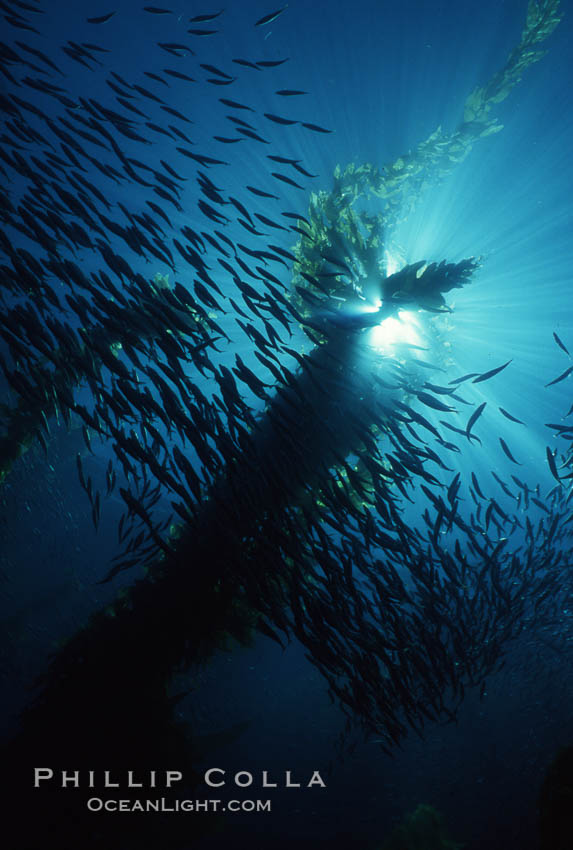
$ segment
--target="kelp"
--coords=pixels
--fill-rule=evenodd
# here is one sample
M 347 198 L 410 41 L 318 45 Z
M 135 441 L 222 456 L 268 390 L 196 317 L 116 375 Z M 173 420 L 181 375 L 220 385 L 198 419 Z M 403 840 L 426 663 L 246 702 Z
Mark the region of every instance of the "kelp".
M 351 162 L 344 167 L 337 165 L 334 171 L 332 191 L 312 192 L 308 209 L 308 223 L 299 219 L 298 227 L 304 232 L 294 250 L 298 263 L 298 272 L 293 280 L 294 303 L 304 314 L 309 309 L 297 287 L 333 297 L 351 297 L 374 273 L 384 274 L 384 252 L 386 236 L 411 214 L 429 187 L 439 184 L 467 157 L 476 142 L 501 131 L 503 126 L 492 113 L 522 79 L 525 71 L 544 56 L 546 51 L 542 46 L 561 20 L 560 0 L 530 0 L 520 42 L 510 53 L 504 66 L 483 86 L 474 88 L 465 101 L 462 121 L 453 132 L 446 132 L 440 125 L 412 151 L 405 152 L 393 162 L 382 167 L 376 164 Z M 339 260 L 350 265 L 352 274 L 322 277 L 329 265 L 323 255 L 333 255 Z

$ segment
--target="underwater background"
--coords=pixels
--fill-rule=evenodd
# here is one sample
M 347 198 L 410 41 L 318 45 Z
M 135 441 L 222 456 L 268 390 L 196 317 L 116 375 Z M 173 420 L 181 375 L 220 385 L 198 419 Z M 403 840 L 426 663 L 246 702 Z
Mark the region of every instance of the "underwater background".
M 196 767 L 269 774 L 281 784 L 286 770 L 304 784 L 318 769 L 327 788 L 258 790 L 226 788 L 225 795 L 272 798 L 272 812 L 228 815 L 207 836 L 177 846 L 260 848 L 383 848 L 394 828 L 423 803 L 441 812 L 450 839 L 467 848 L 564 848 L 570 844 L 541 845 L 538 802 L 545 775 L 560 749 L 573 746 L 570 478 L 571 377 L 556 381 L 569 367 L 573 341 L 571 284 L 573 143 L 571 38 L 573 5 L 563 2 L 530 4 L 530 9 L 558 8 L 560 21 L 542 45 L 547 54 L 525 69 L 507 97 L 491 106 L 496 132 L 474 136 L 458 162 L 415 183 L 384 237 L 386 273 L 408 264 L 480 257 L 471 281 L 447 295 L 448 316 L 419 312 L 417 322 L 432 328 L 406 340 L 426 347 L 431 381 L 442 386 L 465 374 L 483 375 L 511 361 L 500 373 L 471 387 L 448 436 L 458 448 L 445 450 L 422 425 L 423 440 L 447 460 L 448 474 L 431 469 L 444 489 L 460 473 L 460 514 L 470 517 L 472 474 L 505 513 L 516 514 L 509 546 L 538 553 L 539 563 L 523 583 L 518 635 L 496 635 L 496 662 L 486 677 L 455 696 L 456 718 L 425 721 L 421 737 L 411 728 L 395 747 L 373 724 L 349 721 L 305 647 L 292 635 L 284 647 L 254 629 L 250 647 L 229 642 L 203 664 L 178 672 L 172 693 L 186 692 L 174 710 L 198 738 Z M 56 252 L 77 264 L 86 277 L 104 268 L 120 291 L 128 273 L 115 274 L 96 245 L 105 243 L 150 282 L 158 273 L 182 284 L 216 324 L 205 358 L 218 369 L 236 367 L 236 354 L 271 392 L 276 379 L 263 366 L 245 321 L 264 331 L 218 257 L 233 263 L 230 244 L 293 252 L 313 193 L 334 193 L 333 172 L 350 164 L 390 168 L 441 127 L 445 139 L 461 124 L 468 95 L 499 72 L 520 40 L 529 5 L 523 0 L 473 2 L 291 2 L 280 11 L 254 0 L 230 0 L 224 10 L 187 2 L 164 12 L 127 0 L 110 4 L 4 1 L 2 89 L 2 420 L 5 450 L 14 409 L 31 398 L 11 376 L 19 370 L 32 381 L 41 350 L 10 311 L 34 300 L 34 260 L 19 268 L 13 254 L 21 249 L 40 264 Z M 89 409 L 97 393 L 90 381 L 79 381 L 68 415 L 49 416 L 49 432 L 4 465 L 0 491 L 0 612 L 3 739 L 10 741 L 53 652 L 143 574 L 144 555 L 101 585 L 119 552 L 118 525 L 127 505 L 112 477 L 126 473 L 113 441 L 89 431 L 74 405 Z M 92 230 L 65 195 L 65 221 L 78 220 L 85 236 L 53 226 L 58 249 L 31 229 L 26 198 L 43 195 L 21 162 L 35 159 L 36 174 L 82 200 L 82 187 L 103 217 Z M 52 130 L 66 111 L 87 116 L 81 97 L 129 116 L 129 139 L 103 110 L 98 116 L 139 179 L 102 173 L 97 167 L 111 149 L 109 139 L 71 121 L 65 140 Z M 135 250 L 126 243 L 121 207 L 140 214 L 150 198 L 166 215 L 152 211 L 172 254 Z M 195 271 L 172 244 L 186 226 L 197 232 L 219 230 L 229 241 L 204 239 L 202 255 L 219 290 L 193 289 Z M 67 322 L 76 335 L 85 318 L 51 267 L 40 288 L 52 288 L 61 303 L 42 302 L 37 315 Z M 264 314 L 287 346 L 304 355 L 312 348 L 307 336 L 279 300 L 277 313 Z M 401 505 L 407 525 L 424 528 L 437 510 L 414 478 Z M 151 510 L 165 537 L 181 519 L 163 490 Z M 220 389 L 214 371 L 189 364 L 188 377 L 208 399 Z M 255 417 L 264 416 L 266 403 L 254 381 L 238 384 L 241 400 Z M 178 187 L 160 184 L 178 203 L 154 192 L 148 175 L 164 161 L 163 175 Z M 387 847 L 447 847 L 447 839 L 422 838 L 390 842 Z M 294 262 L 279 253 L 284 262 L 267 267 L 289 289 Z M 491 509 L 484 533 L 496 543 L 502 535 Z M 495 594 L 484 595 L 483 618 L 495 618 Z M 419 409 L 436 425 L 445 413 L 429 404 Z M 485 401 L 486 406 L 469 439 L 468 418 Z M 77 719 L 88 738 L 98 713 Z M 88 477 L 101 492 L 101 504 L 84 492 Z M 162 103 L 123 84 L 118 77 L 166 99 Z M 188 457 L 199 474 L 205 463 L 188 444 Z M 204 194 L 236 199 L 247 213 Z M 244 252 L 239 255 L 253 273 L 260 262 Z M 376 195 L 364 201 L 369 214 L 378 215 Z M 304 367 L 283 350 L 292 372 Z M 172 437 L 157 418 L 154 423 L 166 440 Z M 152 636 L 161 654 L 162 632 Z M 101 193 L 89 192 L 77 174 Z M 21 45 L 42 51 L 43 60 Z M 32 84 L 36 78 L 59 89 Z

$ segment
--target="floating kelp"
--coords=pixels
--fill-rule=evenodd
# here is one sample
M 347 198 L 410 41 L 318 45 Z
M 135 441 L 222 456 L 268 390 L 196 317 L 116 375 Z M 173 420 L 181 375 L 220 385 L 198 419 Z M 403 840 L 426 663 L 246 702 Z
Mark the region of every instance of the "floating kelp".
M 443 816 L 430 805 L 420 804 L 412 814 L 405 818 L 403 823 L 394 829 L 391 835 L 383 844 L 381 850 L 463 850 L 464 845 L 453 841 L 448 837 L 445 829 Z

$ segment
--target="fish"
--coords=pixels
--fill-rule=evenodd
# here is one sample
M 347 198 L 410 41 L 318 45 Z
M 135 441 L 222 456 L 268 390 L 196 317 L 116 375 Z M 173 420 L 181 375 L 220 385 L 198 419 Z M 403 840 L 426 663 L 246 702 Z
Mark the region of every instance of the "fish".
M 474 489 L 479 498 L 483 500 L 485 499 L 480 487 L 476 476 L 474 471 L 472 470 L 471 474 L 471 478 Z
M 219 98 L 219 101 L 225 105 L 233 108 L 251 111 L 255 111 L 250 107 L 235 101 L 224 98 Z
M 194 123 L 190 119 L 185 116 L 179 111 L 169 106 L 162 104 L 160 107 L 160 109 L 177 118 L 187 123 Z
M 40 31 L 34 27 L 20 19 L 12 15 L 4 15 L 4 19 L 12 26 L 20 29 L 32 32 L 38 35 L 41 35 Z
M 302 174 L 307 177 L 311 178 L 315 178 L 319 176 L 318 174 L 313 174 L 309 172 L 299 164 L 294 164 L 294 168 Z
M 169 83 L 157 74 L 147 71 L 143 71 L 144 75 L 157 82 L 159 82 L 167 87 L 169 87 Z
M 239 58 L 231 59 L 233 63 L 240 65 L 244 67 L 248 67 L 258 71 L 262 70 L 255 63 L 248 60 L 243 59 Z
M 40 50 L 32 47 L 20 41 L 15 41 L 16 45 L 26 52 L 34 56 L 61 75 L 64 76 L 64 72 L 44 53 Z
M 298 262 L 298 259 L 290 252 L 284 249 L 279 246 L 272 244 L 267 245 L 272 251 L 290 261 L 294 263 Z
M 270 23 L 274 22 L 288 7 L 288 3 L 285 6 L 273 12 L 267 14 L 262 17 L 255 22 L 254 26 L 256 27 L 263 26 Z
M 287 97 L 308 94 L 306 91 L 286 89 L 282 89 L 275 92 L 278 96 L 285 96 Z
M 111 51 L 98 45 L 96 45 L 89 43 L 82 43 L 81 46 L 82 47 L 92 51 L 99 52 L 107 53 L 111 52 Z
M 186 74 L 176 70 L 170 69 L 163 69 L 164 73 L 175 78 L 183 80 L 190 82 L 196 82 L 195 78 L 193 78 Z
M 200 63 L 200 67 L 209 72 L 230 80 L 235 79 L 232 76 L 212 65 L 203 63 Z
M 228 165 L 229 163 L 214 158 L 206 155 L 200 154 L 196 154 L 186 149 L 181 147 L 177 147 L 177 152 L 178 151 L 187 157 L 192 159 L 198 162 L 202 165 L 215 165 L 219 164 Z
M 301 122 L 303 127 L 312 131 L 321 133 L 328 134 L 332 133 L 333 131 L 313 123 Z
M 86 22 L 90 24 L 103 24 L 110 20 L 116 13 L 116 10 L 98 17 L 86 18 Z
M 254 132 L 244 128 L 238 128 L 238 132 L 239 132 L 243 135 L 253 139 L 262 143 L 269 144 L 270 142 L 264 139 L 260 136 Z
M 281 214 L 286 217 L 292 219 L 296 221 L 303 221 L 307 226 L 311 226 L 309 221 L 304 215 L 296 213 L 288 212 L 282 212 Z
M 476 423 L 477 419 L 481 416 L 485 408 L 487 403 L 483 402 L 472 414 L 469 419 L 466 428 L 466 434 L 469 440 L 472 427 Z
M 504 416 L 511 421 L 512 421 L 519 424 L 525 424 L 524 422 L 515 417 L 509 413 L 504 409 L 500 407 L 498 408 L 502 415 Z
M 188 137 L 181 129 L 176 127 L 172 125 L 168 125 L 169 130 L 175 135 L 181 139 L 189 144 L 192 144 L 191 140 Z
M 428 393 L 421 391 L 414 393 L 420 402 L 431 408 L 438 411 L 449 412 L 455 411 L 455 408 L 448 405 Z
M 449 384 L 456 384 L 464 382 L 478 375 L 480 373 L 473 372 L 472 373 L 468 373 L 458 378 L 449 381 Z
M 434 393 L 441 394 L 450 395 L 455 398 L 460 398 L 454 395 L 455 390 L 448 387 L 443 387 L 428 382 L 424 382 L 423 388 L 428 389 Z M 351 270 L 346 266 L 342 263 L 338 263 L 342 268 L 346 267 L 347 272 L 351 275 Z M 334 262 L 334 260 L 330 259 L 329 262 Z M 420 348 L 417 345 L 416 348 Z M 323 256 L 326 260 L 327 258 Z
M 338 335 L 311 312 L 355 277 L 351 245 L 305 242 L 317 264 L 311 275 L 299 249 L 270 244 L 257 228 L 316 230 L 315 213 L 282 212 L 284 227 L 271 202 L 266 169 L 255 186 L 234 185 L 226 163 L 202 152 L 201 137 L 233 145 L 211 122 L 211 111 L 255 110 L 236 101 L 213 98 L 200 113 L 143 89 L 110 73 L 105 85 L 71 100 L 50 78 L 23 82 L 28 98 L 51 99 L 49 117 L 9 98 L 1 170 L 23 187 L 16 198 L 0 196 L 3 220 L 21 237 L 14 243 L 0 233 L 4 259 L 0 274 L 9 296 L 0 315 L 8 383 L 21 402 L 43 408 L 36 420 L 43 439 L 50 416 L 81 420 L 95 452 L 100 434 L 114 457 L 104 466 L 107 493 L 117 489 L 125 505 L 118 530 L 122 550 L 105 580 L 135 565 L 149 567 L 162 595 L 179 584 L 170 559 L 156 560 L 166 546 L 178 562 L 219 554 L 231 587 L 236 583 L 248 604 L 264 608 L 261 630 L 280 642 L 283 632 L 303 636 L 307 654 L 327 678 L 329 694 L 378 729 L 384 745 L 401 740 L 409 726 L 421 730 L 424 719 L 441 717 L 445 692 L 461 699 L 468 678 L 478 685 L 494 670 L 505 639 L 520 629 L 526 599 L 533 615 L 543 607 L 538 571 L 552 573 L 554 549 L 565 541 L 557 507 L 563 485 L 544 498 L 531 489 L 549 517 L 533 525 L 527 515 L 520 548 L 505 546 L 526 507 L 528 491 L 520 487 L 517 517 L 482 490 L 472 471 L 469 510 L 461 510 L 468 493 L 462 473 L 446 465 L 447 453 L 461 450 L 442 436 L 449 431 L 479 442 L 472 430 L 486 405 L 475 406 L 464 430 L 444 420 L 435 425 L 415 409 L 423 405 L 452 413 L 458 385 L 475 377 L 478 384 L 502 369 L 462 376 L 443 387 L 418 379 L 433 364 L 412 362 L 407 352 L 383 362 L 387 373 L 362 384 L 361 369 L 347 370 L 335 344 Z M 145 577 L 114 611 L 113 636 L 125 634 L 124 608 L 137 612 L 140 598 L 153 607 L 153 588 Z M 104 80 L 96 46 L 67 43 L 68 55 Z M 161 510 L 188 526 L 180 540 L 172 541 L 151 510 L 162 494 Z M 94 526 L 100 522 L 100 492 L 79 461 L 78 473 L 90 500 Z M 235 78 L 206 63 L 202 66 L 214 79 L 197 81 L 206 96 Z M 232 119 L 237 140 L 266 142 L 254 127 Z M 172 78 L 193 79 L 166 69 L 150 78 L 177 94 Z M 419 524 L 407 506 L 423 483 L 424 513 Z M 167 128 L 146 119 L 144 103 L 155 120 L 158 105 L 177 122 Z M 311 178 L 302 161 L 273 153 L 269 157 Z M 141 657 L 151 657 L 160 643 L 141 629 Z M 197 146 L 178 127 L 192 117 L 199 123 Z M 122 700 L 122 669 L 113 669 L 114 699 Z M 220 312 L 235 329 L 233 342 L 216 323 Z M 286 60 L 235 63 L 261 71 Z M 299 324 L 308 337 L 306 355 L 293 333 Z M 158 270 L 173 269 L 175 281 L 151 277 Z M 248 246 L 238 242 L 236 224 L 249 231 Z M 180 58 L 184 47 L 167 41 L 163 48 Z M 573 426 L 558 425 L 555 435 L 568 440 Z M 164 212 L 166 202 L 185 212 L 185 219 Z M 74 644 L 57 662 L 76 662 Z M 5 53 L 5 68 L 30 55 L 21 48 L 15 62 Z M 493 476 L 517 509 L 503 476 Z M 191 18 L 191 25 L 218 17 L 219 13 Z M 47 139 L 33 139 L 37 118 Z M 169 16 L 161 7 L 143 7 L 149 14 Z M 94 681 L 92 693 L 106 692 L 105 681 Z M 91 403 L 76 404 L 77 385 Z M 304 93 L 293 89 L 279 89 L 277 97 Z M 112 618 L 101 617 L 98 626 L 105 631 Z M 128 479 L 116 483 L 115 466 Z M 557 469 L 556 452 L 546 458 Z M 310 123 L 308 130 L 330 132 Z
M 500 436 L 499 441 L 504 452 L 509 459 L 509 460 L 518 465 L 521 465 L 513 456 L 509 448 L 504 440 Z
M 156 102 L 165 105 L 162 99 L 147 89 L 141 86 L 134 84 L 133 89 L 144 96 Z
M 276 155 L 272 155 L 268 154 L 267 158 L 273 161 L 278 162 L 284 164 L 290 164 L 294 166 L 301 161 L 290 158 Z
M 473 384 L 482 382 L 488 380 L 496 375 L 506 368 L 512 361 L 510 360 L 504 364 L 500 366 L 481 374 L 477 377 L 472 380 Z
M 162 49 L 174 55 L 188 54 L 195 55 L 194 51 L 188 46 L 184 44 L 178 43 L 163 43 L 157 42 L 158 46 Z
M 194 17 L 190 19 L 190 23 L 205 23 L 215 19 L 222 14 L 223 10 L 218 11 L 220 12 L 208 14 L 201 14 Z
M 267 67 L 276 67 L 281 65 L 288 61 L 289 61 L 288 57 L 281 60 L 266 60 L 256 61 L 256 65 L 262 68 Z
M 553 476 L 559 484 L 562 484 L 561 478 L 558 473 L 555 461 L 555 456 L 548 446 L 546 449 L 546 456 L 550 471 Z
M 246 189 L 252 193 L 260 197 L 275 198 L 273 199 L 279 200 L 279 197 L 271 193 L 267 193 L 266 191 L 258 189 L 255 187 L 248 185 L 247 184 Z
M 237 79 L 236 77 L 232 77 L 228 79 L 222 79 L 218 77 L 213 78 L 207 78 L 206 82 L 210 83 L 210 84 L 219 86 L 224 85 L 229 85 L 233 83 Z
M 554 385 L 566 379 L 573 371 L 573 366 L 571 366 L 562 373 L 556 378 L 543 386 L 546 388 Z
M 453 506 L 457 496 L 461 482 L 461 475 L 459 471 L 454 477 L 448 488 L 447 495 L 448 502 Z
M 555 341 L 560 348 L 569 356 L 570 356 L 570 352 L 569 351 L 563 342 L 557 334 L 556 332 L 553 332 L 553 336 Z
M 287 228 L 273 221 L 267 217 L 257 213 L 255 213 L 255 217 L 259 219 L 262 223 L 268 226 L 273 228 L 282 230 L 287 232 Z
M 120 97 L 116 97 L 117 101 L 125 108 L 144 118 L 149 118 L 149 117 L 128 101 Z
M 233 197 L 229 196 L 229 200 L 243 216 L 247 219 L 252 223 L 251 217 L 245 206 L 238 200 Z
M 514 494 L 509 490 L 509 488 L 497 474 L 492 470 L 492 475 L 507 496 L 511 499 L 515 498 Z
M 185 178 L 178 174 L 168 163 L 163 160 L 159 160 L 164 169 L 173 177 L 179 181 L 185 182 L 187 178 Z
M 277 179 L 294 187 L 300 189 L 304 191 L 304 187 L 299 184 L 287 176 L 276 172 L 272 172 L 271 175 Z
M 298 121 L 289 119 L 270 113 L 264 113 L 264 117 L 265 117 L 269 120 L 282 125 L 293 125 L 299 123 Z

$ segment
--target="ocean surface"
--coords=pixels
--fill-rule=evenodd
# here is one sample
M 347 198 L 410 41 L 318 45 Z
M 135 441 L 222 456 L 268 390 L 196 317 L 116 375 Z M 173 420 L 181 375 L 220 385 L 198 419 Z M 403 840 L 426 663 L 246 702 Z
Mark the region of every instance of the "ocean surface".
M 43 691 L 38 681 L 72 635 L 90 632 L 90 616 L 128 598 L 135 581 L 148 587 L 156 569 L 179 587 L 176 620 L 189 593 L 189 618 L 196 618 L 210 573 L 215 590 L 204 610 L 205 649 L 200 627 L 173 652 L 169 616 L 151 622 L 143 653 L 165 654 L 173 716 L 194 736 L 193 774 L 181 795 L 194 800 L 271 800 L 271 810 L 226 812 L 204 836 L 184 838 L 184 813 L 177 813 L 179 843 L 163 843 L 143 829 L 118 847 L 278 848 L 446 848 L 525 850 L 573 848 L 573 832 L 542 833 L 539 800 L 546 773 L 561 748 L 573 746 L 571 501 L 573 132 L 572 2 L 529 4 L 529 22 L 552 11 L 560 19 L 546 36 L 519 46 L 528 13 L 527 0 L 292 2 L 275 10 L 259 0 L 227 0 L 224 8 L 191 2 L 156 7 L 125 0 L 105 4 L 3 0 L 1 65 L 0 568 L 2 739 L 16 740 L 22 711 Z M 209 643 L 217 596 L 227 593 L 251 637 L 240 646 L 234 620 L 225 639 Z M 417 837 L 392 832 L 422 804 L 437 810 Z M 88 741 L 101 716 L 98 701 L 76 721 Z M 215 790 L 194 778 L 209 768 L 224 770 L 227 784 Z M 417 269 L 384 294 L 383 279 L 417 264 Z M 439 295 L 415 287 L 435 273 Z M 353 209 L 362 236 L 340 210 Z M 88 845 L 114 847 L 108 833 Z M 98 698 L 112 705 L 103 676 Z

